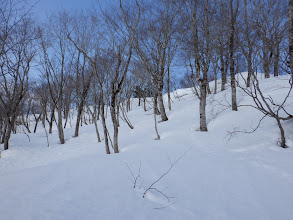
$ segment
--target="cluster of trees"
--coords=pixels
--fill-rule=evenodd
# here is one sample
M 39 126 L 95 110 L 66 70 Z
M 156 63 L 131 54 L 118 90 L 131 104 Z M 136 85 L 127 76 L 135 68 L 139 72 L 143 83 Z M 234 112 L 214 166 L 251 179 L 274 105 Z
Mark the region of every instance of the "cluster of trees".
M 246 86 L 241 88 L 254 99 L 257 109 L 276 119 L 281 128 L 280 120 L 287 120 L 293 118 L 283 107 L 287 97 L 279 105 L 263 96 L 255 73 L 260 69 L 267 78 L 281 74 L 293 74 L 293 33 L 292 14 L 293 3 L 285 0 L 180 0 L 120 1 L 120 5 L 109 5 L 105 8 L 71 12 L 62 10 L 51 14 L 46 23 L 38 23 L 32 16 L 31 11 L 34 6 L 27 5 L 26 1 L 0 0 L 0 127 L 0 137 L 5 149 L 9 149 L 9 140 L 12 132 L 17 132 L 17 128 L 22 128 L 23 132 L 30 133 L 30 124 L 33 116 L 35 133 L 39 122 L 51 134 L 53 123 L 57 125 L 60 143 L 65 144 L 64 129 L 72 118 L 72 109 L 76 109 L 75 137 L 79 136 L 79 129 L 82 123 L 95 123 L 97 138 L 100 143 L 101 139 L 97 123 L 102 122 L 106 153 L 110 154 L 110 144 L 115 153 L 119 152 L 118 138 L 120 119 L 128 124 L 130 128 L 134 128 L 126 115 L 130 108 L 130 97 L 139 97 L 139 104 L 147 111 L 146 98 L 151 96 L 157 135 L 159 140 L 159 135 L 156 125 L 156 115 L 160 116 L 162 121 L 168 120 L 162 93 L 168 92 L 168 109 L 171 110 L 172 73 L 176 66 L 185 66 L 186 72 L 178 86 L 192 86 L 200 102 L 200 131 L 207 131 L 206 112 L 206 103 L 207 95 L 212 92 L 209 82 L 215 80 L 213 93 L 218 93 L 218 79 L 223 92 L 229 83 L 232 91 L 231 104 L 232 110 L 237 111 L 236 89 L 237 83 L 234 75 L 240 71 L 247 70 Z M 108 111 L 113 125 L 113 137 L 110 136 L 106 122 Z M 280 146 L 286 147 L 284 138 Z M 270 104 L 277 106 L 277 110 L 271 108 Z M 290 9 L 288 18 L 288 4 Z M 292 78 L 290 84 L 292 89 Z

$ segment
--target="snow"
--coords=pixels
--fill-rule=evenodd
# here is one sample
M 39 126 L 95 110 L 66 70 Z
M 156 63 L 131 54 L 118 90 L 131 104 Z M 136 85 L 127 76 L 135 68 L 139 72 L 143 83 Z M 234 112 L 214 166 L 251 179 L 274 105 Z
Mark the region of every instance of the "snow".
M 237 113 L 224 106 L 230 102 L 230 89 L 213 95 L 209 95 L 207 111 L 209 132 L 199 132 L 199 101 L 190 89 L 180 89 L 172 94 L 172 111 L 167 111 L 169 121 L 158 124 L 161 140 L 156 140 L 152 111 L 144 112 L 142 107 L 137 107 L 137 100 L 133 100 L 132 109 L 128 116 L 135 128 L 131 130 L 122 120 L 119 135 L 120 154 L 105 155 L 104 143 L 97 143 L 94 125 L 82 125 L 79 138 L 73 138 L 74 124 L 65 129 L 66 145 L 59 145 L 56 127 L 50 137 L 50 145 L 48 149 L 44 129 L 40 126 L 36 134 L 30 134 L 30 142 L 24 133 L 12 135 L 10 149 L 2 152 L 0 163 L 0 218 L 5 220 L 22 219 L 52 219 L 56 220 L 67 219 L 199 219 L 203 220 L 218 219 L 286 219 L 293 219 L 292 203 L 293 199 L 293 120 L 284 122 L 288 148 L 284 149 L 277 146 L 279 131 L 273 118 L 266 118 L 257 131 L 251 134 L 239 133 L 230 139 L 227 131 L 231 131 L 235 128 L 251 130 L 255 127 L 263 114 L 250 107 L 240 107 Z M 280 102 L 288 90 L 286 83 L 287 76 L 261 80 L 262 89 Z M 169 200 L 154 190 L 149 191 L 143 199 L 143 192 L 170 168 L 170 162 L 174 163 L 182 154 L 183 156 L 167 175 L 154 186 L 172 199 Z M 238 89 L 238 104 L 252 104 L 251 99 Z M 142 164 L 136 188 L 133 188 L 131 171 L 136 177 Z M 292 94 L 287 104 L 288 112 L 293 112 Z M 109 132 L 113 130 L 108 119 Z M 99 128 L 102 136 L 102 128 L 99 122 Z

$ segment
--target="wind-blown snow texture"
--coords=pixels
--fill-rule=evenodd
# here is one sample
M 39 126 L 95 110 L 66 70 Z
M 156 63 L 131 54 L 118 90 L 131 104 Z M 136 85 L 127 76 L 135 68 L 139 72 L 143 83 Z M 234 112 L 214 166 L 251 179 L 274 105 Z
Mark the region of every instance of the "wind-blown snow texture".
M 104 143 L 97 143 L 94 125 L 82 126 L 79 138 L 73 138 L 74 127 L 65 129 L 66 137 L 66 145 L 59 145 L 56 128 L 50 136 L 50 145 L 48 149 L 44 129 L 40 126 L 37 134 L 30 134 L 30 143 L 25 134 L 12 135 L 10 149 L 4 152 L 2 147 L 2 157 L 0 161 L 0 219 L 6 220 L 73 219 L 190 219 L 208 220 L 213 219 L 229 219 L 233 220 L 262 219 L 293 219 L 293 124 L 292 120 L 283 123 L 286 130 L 288 149 L 283 149 L 277 146 L 279 131 L 274 120 L 270 118 L 265 119 L 258 130 L 251 134 L 239 133 L 229 141 L 226 133 L 236 128 L 241 129 L 252 130 L 263 114 L 250 107 L 240 107 L 238 112 L 232 112 L 230 108 L 225 107 L 230 100 L 230 89 L 208 97 L 208 105 L 207 110 L 209 131 L 205 133 L 199 132 L 199 102 L 190 89 L 180 89 L 172 94 L 172 111 L 167 112 L 170 121 L 158 124 L 161 140 L 156 140 L 152 111 L 143 112 L 142 107 L 137 107 L 137 100 L 133 100 L 133 109 L 128 115 L 135 129 L 131 130 L 122 120 L 119 134 L 120 154 L 105 155 Z M 276 100 L 280 100 L 288 91 L 286 77 L 278 77 L 260 81 L 265 94 L 272 94 Z M 172 169 L 155 187 L 171 197 L 170 202 L 162 195 L 152 190 L 143 199 L 143 191 L 170 168 L 170 161 L 175 162 L 184 152 L 185 154 Z M 134 174 L 137 173 L 141 162 L 140 178 L 135 190 L 131 181 L 132 177 L 128 165 Z M 238 105 L 253 102 L 238 89 Z M 291 95 L 287 104 L 288 111 L 293 112 L 293 99 Z M 108 123 L 110 132 L 112 129 L 109 119 Z

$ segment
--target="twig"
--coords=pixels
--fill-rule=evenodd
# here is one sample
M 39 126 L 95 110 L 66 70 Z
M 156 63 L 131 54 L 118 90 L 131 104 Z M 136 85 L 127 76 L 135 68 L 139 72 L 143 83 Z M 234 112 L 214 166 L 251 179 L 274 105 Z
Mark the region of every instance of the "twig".
M 136 188 L 138 179 L 141 179 L 141 174 L 140 176 L 141 168 L 141 160 L 140 162 L 139 169 L 137 175 L 135 176 L 132 170 L 129 166 L 127 162 L 126 161 L 126 166 L 127 166 L 129 171 L 130 171 L 131 174 L 133 179 L 131 179 L 131 180 L 133 184 L 133 188 Z
M 30 143 L 30 141 L 31 141 L 29 136 L 25 131 L 23 127 L 22 126 L 23 132 L 28 138 Z
M 237 133 L 244 133 L 249 134 L 253 133 L 259 128 L 262 121 L 267 115 L 268 117 L 268 114 L 265 114 L 260 120 L 255 128 L 252 129 L 254 130 L 248 131 L 244 129 L 245 130 L 236 130 L 236 128 L 234 128 L 234 131 L 227 131 L 228 134 L 225 136 L 228 137 L 228 143 L 236 134 Z
M 153 186 L 157 183 L 169 173 L 172 169 L 180 160 L 191 148 L 190 148 L 182 154 L 173 164 L 170 159 L 169 157 L 170 165 L 169 169 L 148 187 L 143 194 L 143 198 L 145 198 L 146 193 L 151 190 L 154 190 L 161 194 L 165 197 L 166 197 L 169 202 L 170 200 L 170 198 L 175 198 L 173 197 L 169 197 L 162 192 L 162 190 L 159 190 Z

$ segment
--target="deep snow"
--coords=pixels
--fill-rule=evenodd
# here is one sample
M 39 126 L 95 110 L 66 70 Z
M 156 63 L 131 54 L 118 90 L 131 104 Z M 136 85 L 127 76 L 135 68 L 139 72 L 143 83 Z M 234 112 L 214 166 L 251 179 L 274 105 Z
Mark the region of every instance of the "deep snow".
M 97 143 L 94 125 L 82 126 L 79 138 L 73 138 L 74 124 L 65 129 L 66 145 L 59 145 L 56 128 L 50 136 L 50 145 L 48 149 L 44 130 L 40 125 L 37 134 L 30 134 L 30 143 L 25 134 L 12 135 L 10 149 L 4 152 L 2 147 L 2 157 L 0 161 L 0 219 L 6 220 L 21 219 L 50 219 L 54 220 L 67 219 L 196 219 L 204 220 L 215 219 L 266 219 L 293 219 L 293 210 L 292 206 L 293 196 L 293 120 L 285 122 L 288 149 L 283 149 L 277 146 L 279 131 L 274 120 L 270 118 L 265 119 L 258 130 L 251 134 L 240 133 L 229 140 L 228 132 L 236 128 L 250 130 L 255 127 L 263 114 L 250 107 L 240 107 L 238 112 L 232 112 L 230 108 L 225 107 L 226 101 L 231 102 L 229 89 L 214 95 L 209 95 L 207 111 L 209 132 L 198 132 L 199 125 L 198 100 L 190 89 L 180 89 L 172 94 L 172 111 L 167 111 L 169 121 L 158 124 L 161 140 L 156 140 L 152 111 L 144 112 L 142 107 L 137 107 L 137 100 L 133 100 L 132 109 L 128 116 L 135 128 L 131 130 L 122 120 L 119 134 L 120 154 L 105 155 L 104 143 Z M 276 100 L 280 100 L 288 90 L 286 76 L 261 80 L 262 87 L 266 94 L 271 94 Z M 171 197 L 170 202 L 162 195 L 152 190 L 143 198 L 143 191 L 169 169 L 171 163 L 184 155 L 167 175 L 156 184 L 156 188 Z M 238 89 L 238 105 L 253 102 Z M 137 176 L 140 164 L 141 170 L 137 186 L 134 190 L 130 170 Z M 291 95 L 286 108 L 293 113 L 293 100 Z M 113 128 L 108 120 L 109 132 Z

